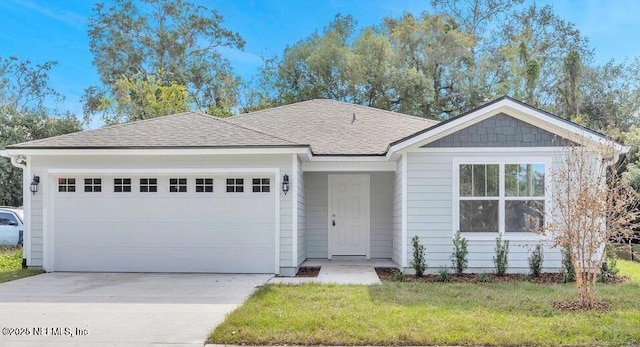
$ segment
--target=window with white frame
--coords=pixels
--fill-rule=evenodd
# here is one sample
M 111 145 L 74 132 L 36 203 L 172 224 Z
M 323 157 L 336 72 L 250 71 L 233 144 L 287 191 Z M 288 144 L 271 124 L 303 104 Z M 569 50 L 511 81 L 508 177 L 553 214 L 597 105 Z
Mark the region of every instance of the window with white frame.
M 196 178 L 195 181 L 195 191 L 198 193 L 209 193 L 213 192 L 213 178 Z
M 140 178 L 139 182 L 140 184 L 139 188 L 141 193 L 153 193 L 157 192 L 157 178 Z
M 58 192 L 75 192 L 76 190 L 76 179 L 74 178 L 58 178 Z
M 131 192 L 131 178 L 114 178 L 114 192 L 118 193 L 127 192 Z
M 255 192 L 270 192 L 270 179 L 268 178 L 253 178 L 252 181 L 252 191 Z
M 101 192 L 101 179 L 99 178 L 85 178 L 84 181 L 84 192 Z
M 227 178 L 226 181 L 226 192 L 234 192 L 238 193 L 240 192 L 244 192 L 244 179 L 240 178 Z
M 169 192 L 173 193 L 178 192 L 182 193 L 183 192 L 187 192 L 187 179 L 185 178 L 170 178 L 169 181 Z
M 463 232 L 482 232 L 505 233 L 530 232 L 543 226 L 544 222 L 546 171 L 546 165 L 541 163 L 521 163 L 505 162 L 497 164 L 493 163 L 489 164 L 476 163 L 470 164 L 462 163 L 458 165 L 459 174 L 458 209 L 459 224 L 457 229 Z

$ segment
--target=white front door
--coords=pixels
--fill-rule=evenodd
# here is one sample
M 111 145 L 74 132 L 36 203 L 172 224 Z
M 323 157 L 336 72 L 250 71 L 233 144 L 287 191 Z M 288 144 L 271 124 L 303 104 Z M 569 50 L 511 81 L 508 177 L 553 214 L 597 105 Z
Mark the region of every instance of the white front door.
M 329 259 L 335 255 L 352 255 L 369 257 L 370 217 L 370 176 L 366 174 L 341 174 L 339 175 L 329 175 Z

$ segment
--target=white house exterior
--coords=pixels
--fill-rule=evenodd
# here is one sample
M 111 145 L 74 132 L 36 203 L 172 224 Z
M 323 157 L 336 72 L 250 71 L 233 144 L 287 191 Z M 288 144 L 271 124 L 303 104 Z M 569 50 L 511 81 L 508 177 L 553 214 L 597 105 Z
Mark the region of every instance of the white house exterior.
M 381 110 L 327 100 L 313 100 L 220 120 L 202 114 L 186 113 L 9 146 L 2 154 L 24 170 L 24 195 L 25 217 L 24 256 L 28 267 L 42 267 L 47 271 L 270 273 L 291 276 L 306 259 L 357 256 L 368 259 L 390 259 L 406 271 L 410 269 L 412 236 L 418 235 L 426 248 L 427 262 L 432 268 L 451 264 L 452 238 L 457 229 L 469 240 L 469 272 L 491 271 L 496 236 L 510 240 L 509 271 L 526 271 L 529 250 L 537 243 L 546 243 L 544 267 L 550 271 L 561 267 L 561 253 L 529 230 L 545 220 L 534 213 L 533 205 L 552 211 L 552 172 L 563 165 L 564 143 L 578 143 L 593 151 L 594 160 L 601 160 L 598 148 L 608 142 L 603 136 L 505 96 L 451 120 L 441 123 Z M 35 175 L 39 180 L 37 193 L 29 191 Z M 617 154 L 627 151 L 616 143 Z

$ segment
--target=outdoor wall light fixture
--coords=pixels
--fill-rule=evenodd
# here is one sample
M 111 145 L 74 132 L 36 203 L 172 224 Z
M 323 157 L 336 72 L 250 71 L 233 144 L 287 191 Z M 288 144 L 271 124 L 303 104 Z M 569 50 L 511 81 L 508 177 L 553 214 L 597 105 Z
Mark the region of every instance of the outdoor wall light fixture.
M 33 179 L 30 185 L 30 190 L 34 196 L 37 191 L 38 191 L 39 187 L 40 177 L 34 174 Z
M 286 196 L 290 188 L 289 177 L 286 173 L 283 177 L 282 186 L 282 190 Z

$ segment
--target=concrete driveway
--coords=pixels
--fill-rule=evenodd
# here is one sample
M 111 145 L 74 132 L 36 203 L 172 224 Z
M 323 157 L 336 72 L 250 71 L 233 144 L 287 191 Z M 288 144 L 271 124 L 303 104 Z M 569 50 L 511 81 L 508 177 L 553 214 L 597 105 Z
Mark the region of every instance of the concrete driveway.
M 211 329 L 223 321 L 225 316 L 244 301 L 257 287 L 270 279 L 270 275 L 173 274 L 61 273 L 51 273 L 0 284 L 0 346 L 189 346 L 202 345 Z

